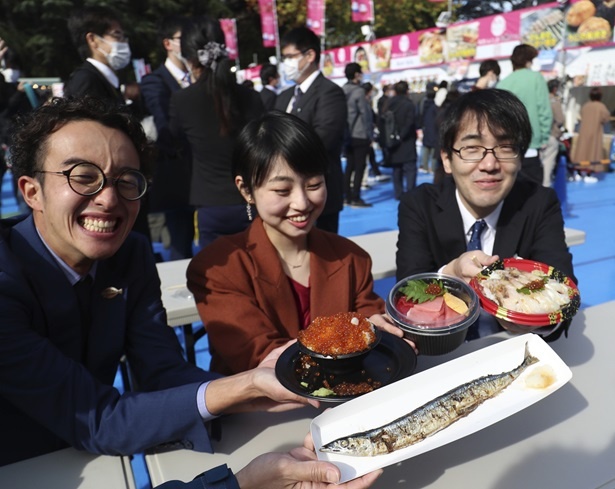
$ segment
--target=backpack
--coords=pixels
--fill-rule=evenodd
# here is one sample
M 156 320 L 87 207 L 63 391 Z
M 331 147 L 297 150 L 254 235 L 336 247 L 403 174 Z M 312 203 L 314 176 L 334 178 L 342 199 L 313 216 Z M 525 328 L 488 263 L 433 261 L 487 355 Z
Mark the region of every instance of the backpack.
M 385 147 L 389 149 L 393 149 L 397 147 L 401 142 L 401 138 L 398 126 L 395 119 L 395 115 L 392 110 L 386 109 L 382 115 L 382 125 L 384 132 L 382 140 Z

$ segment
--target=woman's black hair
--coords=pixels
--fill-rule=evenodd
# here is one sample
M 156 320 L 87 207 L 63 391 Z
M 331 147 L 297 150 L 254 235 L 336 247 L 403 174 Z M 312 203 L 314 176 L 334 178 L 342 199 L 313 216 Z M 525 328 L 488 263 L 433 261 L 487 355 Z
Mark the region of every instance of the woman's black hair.
M 232 171 L 234 177 L 241 176 L 247 192 L 252 193 L 254 188 L 262 186 L 265 182 L 274 164 L 279 160 L 284 160 L 293 171 L 302 176 L 309 177 L 326 174 L 328 169 L 328 162 L 325 149 L 319 137 L 309 125 L 300 119 L 293 115 L 278 111 L 272 111 L 258 119 L 249 122 L 240 133 L 234 150 Z
M 485 126 L 498 138 L 507 139 L 518 147 L 521 155 L 526 152 L 531 140 L 532 132 L 528 114 L 524 105 L 515 95 L 508 91 L 499 89 L 489 89 L 469 92 L 461 96 L 446 109 L 440 128 L 440 134 L 441 148 L 447 152 L 448 156 L 452 158 L 452 151 L 457 135 L 461 129 L 462 124 L 466 122 L 468 117 L 475 117 L 480 131 Z
M 219 135 L 224 136 L 232 134 L 239 128 L 243 126 L 244 121 L 238 102 L 238 86 L 233 68 L 235 63 L 225 54 L 217 54 L 213 60 L 213 64 L 204 68 L 199 80 L 204 88 L 212 97 L 215 110 L 219 118 L 221 130 Z M 218 20 L 207 16 L 200 16 L 187 22 L 182 32 L 181 45 L 182 56 L 194 66 L 201 65 L 198 52 L 205 49 L 209 43 L 215 43 L 219 46 L 223 46 L 225 42 L 223 31 Z

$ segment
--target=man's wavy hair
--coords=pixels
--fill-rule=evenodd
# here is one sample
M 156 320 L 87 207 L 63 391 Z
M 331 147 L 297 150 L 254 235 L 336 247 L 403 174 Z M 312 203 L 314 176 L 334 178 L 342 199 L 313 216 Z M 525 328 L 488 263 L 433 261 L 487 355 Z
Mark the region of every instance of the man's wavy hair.
M 135 147 L 139 158 L 140 170 L 147 178 L 151 179 L 155 157 L 155 148 L 148 140 L 138 119 L 131 115 L 126 108 L 91 97 L 81 98 L 53 98 L 50 102 L 27 114 L 17 119 L 10 141 L 10 145 L 12 170 L 16 178 L 23 176 L 34 177 L 35 171 L 42 170 L 46 153 L 47 141 L 52 134 L 70 122 L 85 121 L 92 121 L 97 122 L 107 127 L 121 131 L 131 140 Z

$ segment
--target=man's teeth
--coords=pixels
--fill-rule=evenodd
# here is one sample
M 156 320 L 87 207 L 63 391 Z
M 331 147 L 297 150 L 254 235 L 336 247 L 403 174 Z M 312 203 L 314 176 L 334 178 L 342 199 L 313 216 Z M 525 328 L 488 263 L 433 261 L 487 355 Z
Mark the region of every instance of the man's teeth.
M 294 222 L 304 222 L 306 221 L 308 217 L 305 215 L 301 215 L 303 216 L 299 216 L 289 217 L 288 219 Z
M 88 218 L 87 217 L 82 219 L 82 224 L 85 229 L 89 231 L 96 232 L 112 232 L 116 225 L 116 220 L 107 220 Z

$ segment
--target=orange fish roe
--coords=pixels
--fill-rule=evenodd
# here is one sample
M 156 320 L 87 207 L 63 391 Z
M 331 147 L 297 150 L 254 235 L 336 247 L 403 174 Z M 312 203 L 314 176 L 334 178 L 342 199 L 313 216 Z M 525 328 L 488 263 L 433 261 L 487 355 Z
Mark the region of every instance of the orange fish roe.
M 330 316 L 316 318 L 306 329 L 299 332 L 298 339 L 305 347 L 317 353 L 333 356 L 348 354 L 365 350 L 376 338 L 373 327 L 366 317 L 361 314 L 350 312 L 340 313 Z

